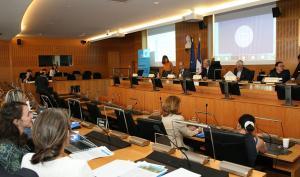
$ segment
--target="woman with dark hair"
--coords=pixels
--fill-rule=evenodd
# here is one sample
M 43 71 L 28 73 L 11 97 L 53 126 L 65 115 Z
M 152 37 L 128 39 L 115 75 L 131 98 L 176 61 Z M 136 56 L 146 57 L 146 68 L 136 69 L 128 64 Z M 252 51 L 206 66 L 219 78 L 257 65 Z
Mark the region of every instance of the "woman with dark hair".
M 6 103 L 1 107 L 0 112 L 0 167 L 9 173 L 14 173 L 20 170 L 22 157 L 30 151 L 26 145 L 27 141 L 27 137 L 24 133 L 24 129 L 32 126 L 32 114 L 29 110 L 27 105 L 25 103 L 17 102 L 12 102 L 10 103 Z
M 288 81 L 289 79 L 290 81 L 290 72 L 289 70 L 285 70 L 284 67 L 285 67 L 283 63 L 284 62 L 279 61 L 277 63 L 276 61 L 275 67 L 274 69 L 270 71 L 270 77 L 273 77 L 282 78 L 282 82 L 284 83 Z
M 162 72 L 162 77 L 167 77 L 167 75 L 172 73 L 173 65 L 169 60 L 167 56 L 165 54 L 162 58 L 163 71 Z
M 64 147 L 68 144 L 69 140 L 69 131 L 70 131 L 68 118 L 67 113 L 60 109 L 48 109 L 40 114 L 33 125 L 32 136 L 35 147 L 35 153 L 29 153 L 24 156 L 22 162 L 22 167 L 30 169 L 36 172 L 39 176 L 44 177 L 64 177 L 68 176 L 77 177 L 93 177 L 92 172 L 86 161 L 72 159 L 68 156 L 64 157 Z
M 267 148 L 263 140 L 258 137 L 255 133 L 254 131 L 255 129 L 255 118 L 251 115 L 247 114 L 243 114 L 239 119 L 238 129 L 242 134 L 246 134 L 253 138 L 254 142 L 256 146 L 256 151 L 259 153 L 265 153 L 267 150 Z

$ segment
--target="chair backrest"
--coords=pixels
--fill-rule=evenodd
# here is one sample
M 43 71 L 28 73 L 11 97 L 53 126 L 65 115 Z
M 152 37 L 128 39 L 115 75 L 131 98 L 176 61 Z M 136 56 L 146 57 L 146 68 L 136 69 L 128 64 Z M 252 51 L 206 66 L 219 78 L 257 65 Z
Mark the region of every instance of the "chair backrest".
M 103 114 L 102 116 L 101 112 L 97 106 L 97 104 L 91 103 L 86 103 L 87 108 L 89 113 L 89 116 L 88 121 L 92 123 L 97 124 L 97 119 L 99 118 L 103 118 Z
M 149 119 L 138 118 L 137 121 L 137 126 L 139 131 L 138 136 L 145 139 L 149 140 L 153 142 L 155 142 L 155 133 L 157 133 L 167 135 L 167 133 L 163 124 L 162 121 L 159 120 Z
M 26 73 L 24 72 L 23 72 L 19 74 L 19 78 L 23 81 L 26 77 Z
M 84 80 L 88 80 L 91 79 L 91 74 L 84 72 L 82 76 L 83 81 Z
M 45 95 L 41 94 L 40 97 L 42 101 L 42 104 L 48 108 L 50 107 L 51 108 L 55 107 L 54 106 L 54 105 L 51 101 L 47 95 Z
M 250 79 L 249 77 L 250 80 L 248 81 L 253 81 L 254 80 L 255 72 L 256 71 L 252 70 L 250 72 Z
M 74 74 L 68 74 L 67 79 L 68 80 L 76 80 L 76 78 Z
M 218 160 L 223 160 L 243 165 L 250 166 L 254 166 L 257 155 L 255 141 L 254 143 L 254 138 L 247 135 L 236 133 L 231 131 L 216 129 L 212 128 L 212 133 L 214 148 L 217 161 Z M 211 140 L 211 135 L 209 129 L 204 129 L 205 139 L 205 143 L 206 155 L 213 157 L 213 150 Z M 248 141 L 251 140 L 253 141 Z
M 92 74 L 92 72 L 90 71 L 84 71 L 83 75 L 84 74 L 86 74 L 91 76 Z
M 124 111 L 115 110 L 115 113 L 117 118 L 117 122 L 119 129 L 119 131 L 126 133 L 130 135 L 134 135 L 135 136 L 137 131 L 136 130 L 136 126 L 134 121 L 132 117 L 132 115 L 130 111 L 122 110 Z
M 93 79 L 101 79 L 102 77 L 101 73 L 97 72 L 96 72 L 94 73 L 93 74 Z
M 68 99 L 67 103 L 68 101 L 69 115 L 71 117 L 78 118 L 82 120 L 83 120 L 82 110 L 81 108 L 80 101 L 76 99 L 68 98 Z
M 82 73 L 79 71 L 73 71 L 72 75 L 73 73 L 73 75 L 78 74 L 80 75 Z

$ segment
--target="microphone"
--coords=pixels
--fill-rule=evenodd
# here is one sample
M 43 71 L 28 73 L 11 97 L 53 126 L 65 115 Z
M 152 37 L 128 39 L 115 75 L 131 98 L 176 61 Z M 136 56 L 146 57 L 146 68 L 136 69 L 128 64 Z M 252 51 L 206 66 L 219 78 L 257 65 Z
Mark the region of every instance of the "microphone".
M 160 104 L 162 110 L 162 99 L 160 95 Z
M 188 157 L 184 151 L 188 151 L 188 149 L 184 147 L 181 147 L 177 146 L 177 144 L 172 141 L 168 136 L 169 135 L 164 136 L 169 140 L 172 145 L 177 149 L 185 156 L 187 163 L 189 169 L 191 169 L 191 165 L 190 161 Z M 157 125 L 154 125 L 153 127 L 155 131 L 162 135 L 164 135 L 164 134 L 161 130 Z
M 206 102 L 205 108 L 206 106 L 206 123 L 207 125 L 208 117 L 208 110 L 207 112 L 208 108 L 208 104 Z

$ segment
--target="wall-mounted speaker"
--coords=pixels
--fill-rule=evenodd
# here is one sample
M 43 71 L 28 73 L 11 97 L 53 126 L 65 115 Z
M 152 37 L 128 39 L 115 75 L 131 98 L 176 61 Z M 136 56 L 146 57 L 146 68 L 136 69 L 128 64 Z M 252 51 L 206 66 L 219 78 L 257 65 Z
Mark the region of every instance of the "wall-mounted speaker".
M 83 46 L 84 44 L 85 46 L 86 42 L 85 40 L 81 40 L 80 42 Z
M 276 18 L 282 15 L 281 14 L 279 7 L 275 7 L 273 8 L 272 9 L 273 17 Z
M 17 39 L 17 45 L 22 45 L 22 40 L 21 39 Z
M 207 26 L 204 21 L 200 21 L 199 24 L 199 29 L 206 29 L 207 27 Z

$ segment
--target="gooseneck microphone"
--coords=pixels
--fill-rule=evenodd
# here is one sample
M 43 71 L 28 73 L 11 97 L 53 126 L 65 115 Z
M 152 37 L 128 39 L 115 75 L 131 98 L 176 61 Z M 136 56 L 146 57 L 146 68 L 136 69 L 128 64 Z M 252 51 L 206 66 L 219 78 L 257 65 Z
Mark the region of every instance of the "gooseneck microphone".
M 181 147 L 177 146 L 177 144 L 172 141 L 168 136 L 169 135 L 164 136 L 169 140 L 172 145 L 174 145 L 174 147 L 180 151 L 185 157 L 187 162 L 188 168 L 191 169 L 191 165 L 190 161 L 188 157 L 184 151 L 188 151 L 188 149 L 184 147 Z M 154 125 L 153 127 L 155 131 L 162 135 L 165 135 L 157 125 Z

